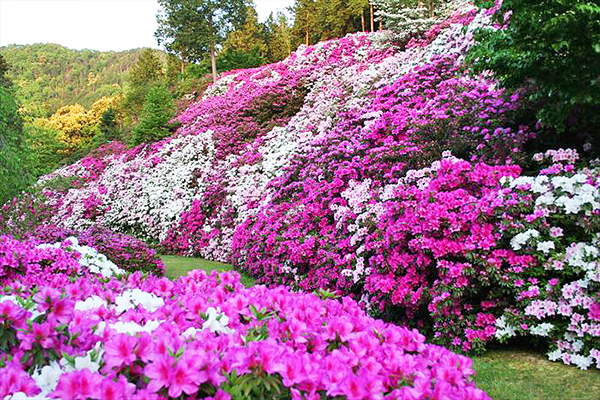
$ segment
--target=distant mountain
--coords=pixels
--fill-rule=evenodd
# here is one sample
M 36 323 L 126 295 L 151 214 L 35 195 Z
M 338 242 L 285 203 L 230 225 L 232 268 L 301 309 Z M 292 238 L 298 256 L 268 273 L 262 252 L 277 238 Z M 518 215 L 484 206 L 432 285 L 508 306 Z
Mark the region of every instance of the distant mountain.
M 136 49 L 120 52 L 103 52 L 92 50 L 72 50 L 57 44 L 35 44 L 31 45 L 12 45 L 0 47 L 0 52 L 5 58 L 11 68 L 7 75 L 17 89 L 17 97 L 21 104 L 31 114 L 38 116 L 46 116 L 51 114 L 63 105 L 78 103 L 87 108 L 98 98 L 119 93 L 122 89 L 123 83 L 127 81 L 129 69 L 135 65 L 138 56 L 143 49 Z

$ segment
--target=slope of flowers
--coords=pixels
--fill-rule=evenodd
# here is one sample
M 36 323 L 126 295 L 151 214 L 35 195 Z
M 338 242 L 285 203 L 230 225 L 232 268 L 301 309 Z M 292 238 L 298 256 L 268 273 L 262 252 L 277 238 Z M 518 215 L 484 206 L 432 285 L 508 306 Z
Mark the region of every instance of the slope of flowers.
M 377 123 L 381 138 L 385 135 L 386 127 L 408 118 L 405 125 L 393 133 L 405 136 L 412 135 L 411 124 L 434 126 L 452 116 L 435 111 L 437 107 L 450 108 L 453 113 L 474 114 L 473 119 L 465 118 L 456 125 L 436 129 L 436 134 L 444 134 L 452 129 L 468 126 L 473 129 L 492 121 L 494 129 L 515 131 L 517 145 L 524 137 L 508 118 L 493 112 L 502 108 L 515 109 L 517 98 L 506 99 L 486 82 L 468 78 L 451 64 L 460 62 L 455 56 L 445 61 L 438 82 L 447 82 L 448 92 L 430 102 L 425 99 L 434 86 L 420 87 L 437 64 L 415 72 L 414 90 L 422 92 L 421 115 L 389 117 L 410 104 L 383 104 L 375 110 L 370 104 L 382 97 L 391 98 L 393 93 L 379 94 L 374 88 L 389 86 L 413 68 L 431 60 L 440 54 L 458 54 L 471 43 L 471 31 L 485 22 L 485 15 L 474 18 L 473 7 L 465 12 L 461 10 L 428 47 L 413 46 L 404 50 L 386 40 L 386 34 L 358 34 L 300 49 L 283 62 L 225 76 L 205 93 L 205 98 L 177 118 L 184 124 L 177 135 L 155 144 L 106 157 L 97 162 L 87 159 L 45 177 L 42 182 L 60 177 L 73 177 L 83 182 L 83 186 L 73 188 L 64 195 L 51 197 L 50 203 L 57 206 L 51 221 L 58 225 L 79 230 L 92 225 L 100 225 L 162 242 L 174 251 L 190 253 L 225 261 L 229 257 L 233 232 L 255 209 L 257 202 L 264 200 L 269 182 L 281 175 L 285 166 L 299 154 L 310 152 L 316 143 L 327 138 L 337 125 L 344 122 L 344 112 L 360 124 Z M 464 98 L 456 103 L 446 100 L 456 92 L 466 93 Z M 479 121 L 477 116 L 487 112 L 489 107 L 492 114 Z M 485 102 L 490 107 L 476 106 Z M 408 90 L 411 84 L 407 82 L 404 88 Z
M 125 277 L 100 279 L 88 270 L 85 276 L 74 279 L 73 271 L 57 266 L 54 279 L 30 279 L 12 282 L 0 297 L 0 398 L 123 399 L 205 398 L 209 399 L 254 398 L 290 399 L 331 398 L 342 395 L 349 399 L 412 399 L 423 398 L 488 399 L 485 393 L 475 387 L 471 379 L 473 372 L 470 360 L 440 347 L 424 343 L 425 338 L 415 330 L 395 326 L 369 317 L 350 298 L 322 300 L 313 294 L 292 293 L 286 288 L 267 289 L 264 285 L 245 289 L 236 273 L 206 274 L 202 271 L 194 271 L 176 281 L 153 277 L 146 279 L 138 272 Z M 2 237 L 15 256 L 32 264 L 52 250 L 56 262 L 74 267 L 78 262 L 65 256 L 64 246 L 36 246 Z

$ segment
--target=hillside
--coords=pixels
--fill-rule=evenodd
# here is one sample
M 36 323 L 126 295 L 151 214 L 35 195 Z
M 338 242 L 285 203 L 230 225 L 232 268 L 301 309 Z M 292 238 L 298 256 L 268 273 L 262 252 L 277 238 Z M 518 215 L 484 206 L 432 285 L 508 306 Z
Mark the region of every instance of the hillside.
M 87 109 L 91 107 L 92 103 L 103 96 L 110 96 L 121 92 L 123 83 L 128 81 L 128 72 L 135 64 L 142 49 L 137 49 L 120 52 L 103 52 L 91 50 L 74 50 L 55 44 L 34 44 L 32 45 L 11 45 L 0 48 L 0 52 L 5 58 L 11 68 L 7 75 L 17 89 L 18 100 L 27 111 L 37 116 L 49 116 L 62 106 L 77 103 Z
M 37 186 L 42 195 L 7 205 L 0 226 L 6 232 L 25 228 L 34 237 L 37 231 L 107 229 L 140 238 L 166 252 L 232 263 L 267 285 L 285 284 L 296 290 L 319 293 L 324 297 L 346 296 L 340 304 L 358 304 L 371 315 L 422 331 L 429 341 L 454 351 L 475 352 L 520 336 L 528 343 L 543 342 L 549 358 L 584 369 L 600 365 L 600 252 L 597 233 L 600 229 L 600 162 L 582 164 L 582 155 L 574 149 L 529 150 L 544 132 L 526 110 L 522 92 L 503 91 L 490 74 L 472 74 L 464 60 L 474 42 L 473 33 L 478 27 L 493 26 L 492 12 L 462 3 L 458 10 L 423 34 L 361 33 L 300 48 L 282 62 L 225 74 L 175 120 L 182 125 L 173 136 L 129 150 L 114 142 L 80 161 L 41 178 Z M 330 341 L 310 342 L 310 347 L 347 349 L 338 342 L 356 326 L 349 322 L 330 334 Z M 357 353 L 378 342 L 381 338 L 352 347 Z M 285 334 L 293 337 L 304 328 L 289 325 Z M 398 398 L 425 398 L 427 389 L 417 395 Z M 364 393 L 350 398 L 376 398 Z

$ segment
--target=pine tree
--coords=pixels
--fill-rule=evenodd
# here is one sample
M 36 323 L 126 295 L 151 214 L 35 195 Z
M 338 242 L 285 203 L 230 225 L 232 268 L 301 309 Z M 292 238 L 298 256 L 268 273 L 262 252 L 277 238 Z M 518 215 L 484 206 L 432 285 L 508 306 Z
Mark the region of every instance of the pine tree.
M 135 85 L 150 83 L 154 83 L 160 81 L 164 78 L 162 62 L 156 53 L 151 48 L 146 48 L 139 56 L 135 65 L 131 71 L 130 80 Z
M 140 123 L 133 128 L 133 136 L 131 142 L 132 145 L 138 145 L 142 143 L 153 142 L 161 139 L 169 135 L 170 131 L 169 121 L 174 116 L 175 108 L 173 98 L 165 86 L 156 86 L 149 90 L 142 112 Z
M 272 12 L 269 16 L 266 23 L 267 49 L 267 58 L 269 62 L 276 62 L 284 59 L 290 55 L 292 50 L 292 33 L 286 16 L 283 12 L 278 12 L 276 17 Z
M 134 67 L 132 68 L 130 76 L 130 82 L 125 91 L 125 98 L 123 102 L 123 109 L 128 116 L 135 120 L 139 117 L 142 107 L 151 87 L 155 85 L 160 84 L 164 81 L 164 74 L 162 70 L 162 64 L 160 59 L 154 51 L 148 48 L 144 50 L 138 58 Z

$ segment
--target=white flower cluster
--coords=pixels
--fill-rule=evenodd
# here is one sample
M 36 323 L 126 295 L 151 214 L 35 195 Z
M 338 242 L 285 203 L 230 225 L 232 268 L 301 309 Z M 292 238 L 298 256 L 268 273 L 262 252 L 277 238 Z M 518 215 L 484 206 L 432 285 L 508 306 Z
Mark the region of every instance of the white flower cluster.
M 537 238 L 540 234 L 538 230 L 532 229 L 528 229 L 527 231 L 519 233 L 512 238 L 510 242 L 511 246 L 514 250 L 519 250 L 532 238 Z
M 567 249 L 565 255 L 565 262 L 569 265 L 580 269 L 585 272 L 584 283 L 585 281 L 586 286 L 589 281 L 600 282 L 600 250 L 597 245 L 593 245 L 580 242 L 571 244 Z
M 116 275 L 121 275 L 125 273 L 124 271 L 102 254 L 92 247 L 80 245 L 77 238 L 73 237 L 69 237 L 62 242 L 58 242 L 54 244 L 41 244 L 36 247 L 39 248 L 64 248 L 64 242 L 70 242 L 69 248 L 74 251 L 80 254 L 81 256 L 78 262 L 81 266 L 87 268 L 90 272 L 102 275 L 105 278 L 109 278 Z
M 222 313 L 219 308 L 209 307 L 206 312 L 207 318 L 202 325 L 203 329 L 208 329 L 213 332 L 219 333 L 223 333 L 228 334 L 233 332 L 233 330 L 227 327 L 229 322 L 229 318 L 226 314 Z
M 154 312 L 164 305 L 164 300 L 161 298 L 153 294 L 136 288 L 125 291 L 115 298 L 115 311 L 120 314 L 130 309 L 140 306 L 150 312 Z
M 94 348 L 83 356 L 74 357 L 73 361 L 63 358 L 59 361 L 53 361 L 49 364 L 35 370 L 32 376 L 37 386 L 41 389 L 41 393 L 37 394 L 33 399 L 40 400 L 46 399 L 48 394 L 56 389 L 61 375 L 74 371 L 80 371 L 84 369 L 88 369 L 92 372 L 97 372 L 100 367 L 99 361 L 101 360 L 104 352 L 102 342 L 97 342 Z M 22 399 L 28 399 L 28 397 L 18 396 L 16 394 L 12 397 L 8 396 L 11 400 Z
M 554 325 L 549 323 L 541 323 L 543 324 L 532 326 L 530 327 L 529 331 L 533 334 L 539 336 L 548 336 L 549 332 L 554 328 Z
M 135 335 L 142 332 L 150 333 L 157 329 L 163 321 L 153 320 L 149 320 L 143 325 L 141 325 L 132 321 L 127 322 L 119 321 L 113 324 L 108 325 L 108 328 L 114 330 L 118 333 L 122 333 L 130 335 Z M 96 332 L 97 335 L 102 335 L 107 327 L 104 321 L 101 321 L 98 325 Z
M 500 339 L 514 337 L 516 334 L 516 327 L 511 325 L 506 321 L 506 316 L 501 317 L 496 319 L 495 324 L 496 330 L 494 335 L 496 339 Z
M 95 295 L 93 295 L 84 300 L 77 301 L 75 305 L 76 310 L 84 311 L 95 310 L 102 307 L 105 307 L 109 309 L 114 309 L 117 314 L 121 314 L 129 310 L 141 306 L 149 312 L 154 312 L 164 305 L 164 300 L 154 294 L 137 289 L 130 289 L 125 291 L 115 298 L 114 305 L 110 304 L 105 300 Z
M 574 365 L 583 370 L 587 370 L 595 361 L 596 367 L 600 369 L 600 350 L 596 349 L 591 349 L 588 356 L 585 356 L 580 353 L 584 345 L 582 341 L 569 334 L 567 334 L 564 341 L 558 341 L 559 348 L 555 349 L 547 354 L 549 360 L 554 361 L 560 360 L 567 365 Z
M 589 182 L 589 175 L 582 173 L 577 173 L 570 177 L 566 176 L 555 176 L 551 178 L 545 175 L 534 177 L 525 176 L 514 179 L 507 178 L 504 180 L 510 182 L 510 187 L 529 191 L 539 195 L 536 200 L 536 206 L 555 206 L 559 210 L 567 214 L 577 214 L 584 209 L 586 215 L 591 215 L 593 211 L 600 210 L 600 190 Z

